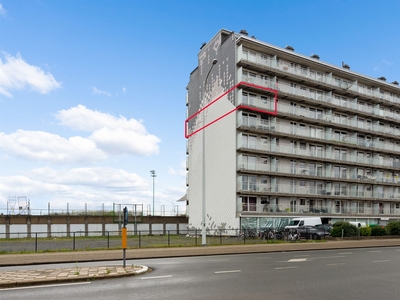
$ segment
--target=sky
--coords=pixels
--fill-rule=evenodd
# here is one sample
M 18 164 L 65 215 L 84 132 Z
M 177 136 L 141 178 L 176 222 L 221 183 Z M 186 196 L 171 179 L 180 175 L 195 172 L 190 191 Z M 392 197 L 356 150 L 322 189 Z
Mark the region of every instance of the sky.
M 47 209 L 64 210 L 68 206 L 70 210 L 112 208 L 113 204 L 143 204 L 145 212 L 153 204 L 153 180 L 150 171 L 155 169 L 154 188 L 155 212 L 185 211 L 184 203 L 176 201 L 186 194 L 186 140 L 184 136 L 184 121 L 186 117 L 186 93 L 190 72 L 196 68 L 199 49 L 203 42 L 208 42 L 221 28 L 237 32 L 243 29 L 260 40 L 281 47 L 292 46 L 296 52 L 305 55 L 318 54 L 321 61 L 340 66 L 344 61 L 353 71 L 375 78 L 383 76 L 390 82 L 400 79 L 400 0 L 303 0 L 258 1 L 254 0 L 180 0 L 82 0 L 0 0 L 0 212 L 16 198 L 21 200 L 16 205 L 24 206 L 29 198 L 32 213 Z

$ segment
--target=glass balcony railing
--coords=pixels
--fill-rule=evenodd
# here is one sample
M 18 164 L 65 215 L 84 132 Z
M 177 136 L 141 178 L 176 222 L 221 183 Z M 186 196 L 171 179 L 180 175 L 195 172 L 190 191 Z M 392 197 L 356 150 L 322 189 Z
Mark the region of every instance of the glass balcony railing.
M 360 85 L 356 82 L 349 82 L 345 80 L 337 79 L 332 77 L 332 74 L 327 74 L 314 70 L 291 64 L 292 63 L 277 60 L 274 58 L 268 58 L 263 54 L 251 51 L 253 55 L 249 55 L 249 51 L 244 50 L 239 58 L 241 60 L 256 64 L 271 69 L 277 70 L 297 76 L 303 77 L 313 81 L 320 82 L 332 86 L 349 90 L 356 93 L 381 100 L 385 100 L 392 103 L 400 104 L 400 95 L 394 94 L 389 94 L 388 92 L 384 92 L 377 89 L 370 88 Z
M 333 150 L 319 149 L 303 149 L 297 146 L 295 147 L 289 144 L 287 145 L 278 145 L 271 143 L 264 143 L 256 142 L 251 145 L 244 143 L 240 143 L 239 148 L 285 154 L 292 155 L 297 155 L 303 157 L 315 158 L 319 158 L 337 163 L 340 162 L 352 164 L 356 163 L 368 167 L 374 166 L 380 168 L 384 167 L 395 168 L 400 168 L 400 162 L 388 159 L 384 159 L 377 157 L 363 157 L 346 153 L 337 153 Z
M 296 186 L 288 184 L 269 185 L 255 183 L 251 185 L 246 184 L 238 185 L 238 192 L 248 192 L 264 194 L 282 194 L 301 197 L 314 196 L 323 198 L 327 197 L 342 198 L 358 198 L 363 199 L 367 198 L 372 199 L 389 199 L 400 200 L 400 193 L 395 193 L 388 191 L 383 191 L 381 189 L 370 191 L 366 191 L 361 194 L 355 191 L 357 190 L 351 189 L 351 185 L 347 185 L 346 188 L 341 187 L 338 189 L 326 186 Z
M 278 205 L 276 204 L 257 204 L 251 207 L 251 211 L 246 205 L 242 206 L 242 214 L 249 214 L 253 213 L 266 214 L 311 214 L 309 215 L 318 214 L 328 214 L 359 215 L 400 215 L 400 209 L 395 209 L 388 206 L 380 207 L 368 207 L 357 205 L 352 206 L 351 203 L 341 203 L 339 206 L 334 203 L 331 205 L 313 205 L 307 204 L 301 205 L 297 204 L 291 204 L 290 202 L 286 202 L 283 204 Z
M 295 136 L 318 140 L 325 142 L 332 142 L 339 143 L 343 145 L 354 145 L 366 148 L 373 149 L 377 149 L 400 153 L 400 149 L 399 145 L 393 143 L 378 141 L 374 142 L 366 139 L 355 136 L 350 136 L 338 135 L 327 130 L 320 128 L 314 127 L 310 128 L 297 126 L 293 126 L 284 124 L 265 123 L 262 128 L 260 127 L 259 129 L 267 130 Z M 261 127 L 261 123 L 257 123 L 256 119 L 251 125 L 249 123 L 245 124 L 239 120 L 238 127 L 244 126 L 250 128 L 252 127 L 256 129 L 259 124 Z
M 312 176 L 328 180 L 333 178 L 340 179 L 352 180 L 358 182 L 363 182 L 371 184 L 380 183 L 390 183 L 395 184 L 400 183 L 400 177 L 398 176 L 386 175 L 388 176 L 378 175 L 359 175 L 347 169 L 345 170 L 337 170 L 333 169 L 329 170 L 326 169 L 322 166 L 304 167 L 300 167 L 296 164 L 297 165 L 283 165 L 255 163 L 248 163 L 244 162 L 239 164 L 239 169 L 243 170 L 259 172 L 264 172 L 280 174 L 287 174 L 305 176 Z

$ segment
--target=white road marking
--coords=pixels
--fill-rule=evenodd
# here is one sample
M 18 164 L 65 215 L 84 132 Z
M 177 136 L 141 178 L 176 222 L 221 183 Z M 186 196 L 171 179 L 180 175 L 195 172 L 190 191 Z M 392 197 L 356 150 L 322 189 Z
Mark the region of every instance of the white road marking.
M 307 261 L 307 258 L 298 258 L 296 259 L 291 259 L 287 261 L 289 262 L 300 262 Z
M 52 285 L 40 285 L 34 286 L 18 287 L 14 288 L 0 289 L 0 292 L 3 292 L 9 290 L 14 290 L 31 289 L 43 288 L 56 287 L 72 286 L 77 285 L 89 284 L 92 282 L 78 282 L 76 283 L 56 284 Z
M 391 260 L 380 260 L 376 261 L 371 261 L 374 263 L 384 262 L 388 262 Z
M 274 268 L 277 270 L 287 269 L 291 269 L 298 268 L 297 266 L 292 266 L 294 267 L 280 267 Z
M 343 258 L 346 256 L 332 256 L 330 257 L 314 257 L 311 259 L 326 259 L 329 258 L 327 259 L 334 258 Z
M 372 253 L 383 252 L 379 250 L 378 250 L 376 251 L 370 251 L 368 252 Z
M 241 272 L 241 270 L 231 270 L 227 271 L 219 271 L 213 272 L 216 274 L 230 273 L 234 273 Z
M 164 275 L 166 276 L 161 276 L 145 277 L 141 277 L 142 280 L 152 279 L 156 279 L 167 278 L 173 277 L 173 275 Z
M 352 252 L 344 252 L 342 253 L 338 253 L 339 255 L 352 254 Z
M 329 266 L 344 265 L 346 263 L 335 263 L 333 264 L 326 264 Z

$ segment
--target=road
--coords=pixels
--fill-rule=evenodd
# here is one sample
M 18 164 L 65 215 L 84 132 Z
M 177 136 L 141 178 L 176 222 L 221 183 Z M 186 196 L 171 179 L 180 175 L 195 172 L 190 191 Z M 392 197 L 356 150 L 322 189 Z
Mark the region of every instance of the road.
M 139 276 L 79 283 L 0 290 L 0 299 L 21 299 L 38 300 L 55 299 L 59 300 L 68 299 L 94 299 L 98 300 L 109 299 L 187 299 L 191 300 L 202 299 L 264 299 L 307 299 L 311 300 L 332 299 L 396 299 L 400 293 L 400 247 L 376 248 L 290 252 L 213 256 L 137 260 L 126 262 L 145 265 L 154 269 L 152 272 Z M 114 262 L 79 263 L 80 266 L 116 264 Z M 1 271 L 22 268 L 26 267 L 2 267 Z M 38 269 L 42 266 L 29 266 L 29 268 Z M 62 265 L 50 265 L 55 268 Z

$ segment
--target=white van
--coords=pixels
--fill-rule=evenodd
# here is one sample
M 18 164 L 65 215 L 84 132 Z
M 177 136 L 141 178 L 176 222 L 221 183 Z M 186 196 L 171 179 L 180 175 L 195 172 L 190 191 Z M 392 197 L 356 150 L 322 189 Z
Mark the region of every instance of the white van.
M 365 227 L 367 226 L 365 222 L 348 222 L 351 224 L 359 228 L 361 227 Z
M 285 229 L 295 229 L 301 226 L 313 226 L 317 225 L 322 224 L 321 218 L 319 217 L 301 217 L 297 218 L 293 218 L 287 226 L 285 226 Z

